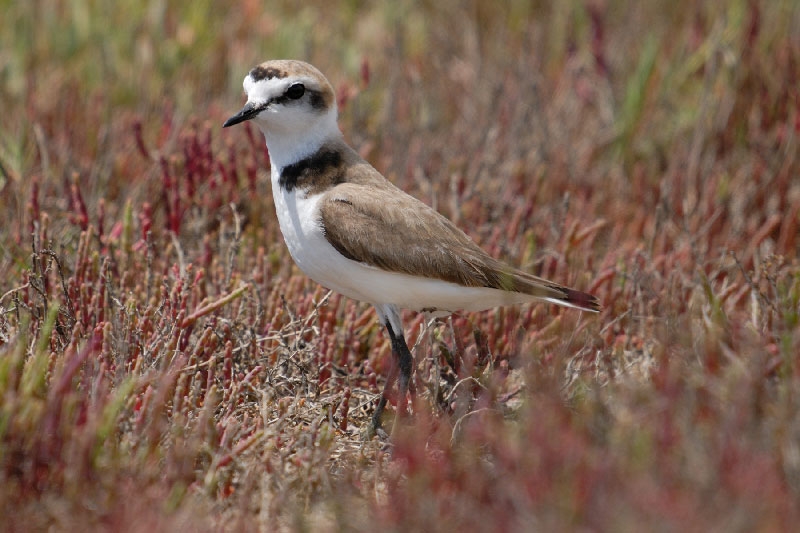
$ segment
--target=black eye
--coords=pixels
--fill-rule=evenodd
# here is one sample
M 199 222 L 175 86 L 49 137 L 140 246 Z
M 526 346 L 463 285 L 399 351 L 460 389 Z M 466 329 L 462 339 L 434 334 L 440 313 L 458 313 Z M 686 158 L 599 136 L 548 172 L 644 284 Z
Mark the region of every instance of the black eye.
M 305 86 L 301 83 L 295 83 L 288 88 L 285 94 L 288 98 L 296 100 L 300 98 L 304 95 L 305 91 Z

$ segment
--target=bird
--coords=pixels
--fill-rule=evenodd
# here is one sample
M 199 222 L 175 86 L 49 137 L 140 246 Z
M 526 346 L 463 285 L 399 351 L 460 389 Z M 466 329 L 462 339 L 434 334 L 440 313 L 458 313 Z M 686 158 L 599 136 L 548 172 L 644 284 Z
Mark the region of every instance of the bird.
M 538 300 L 595 313 L 601 308 L 596 297 L 513 268 L 488 254 L 444 215 L 395 186 L 347 144 L 338 125 L 337 101 L 332 85 L 318 69 L 305 61 L 287 59 L 266 61 L 251 69 L 242 82 L 247 99 L 242 109 L 224 122 L 223 129 L 250 120 L 264 135 L 269 156 L 273 198 L 280 229 L 293 261 L 312 280 L 349 298 L 372 304 L 391 341 L 393 363 L 371 421 L 374 431 L 381 427 L 382 414 L 396 380 L 404 407 L 413 369 L 413 358 L 405 340 L 400 311 L 406 309 L 442 316 L 459 311 L 477 311 L 500 306 L 520 304 Z

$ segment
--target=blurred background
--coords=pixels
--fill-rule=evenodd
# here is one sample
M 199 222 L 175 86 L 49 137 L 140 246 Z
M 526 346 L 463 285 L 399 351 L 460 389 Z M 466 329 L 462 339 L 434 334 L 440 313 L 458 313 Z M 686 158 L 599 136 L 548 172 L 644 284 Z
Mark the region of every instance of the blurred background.
M 786 49 L 796 43 L 797 8 L 792 1 L 781 1 L 762 9 L 758 2 L 531 2 L 304 2 L 302 7 L 290 2 L 76 2 L 3 2 L 0 96 L 4 111 L 2 134 L 3 196 L 19 221 L 31 174 L 41 175 L 44 194 L 62 177 L 77 171 L 92 205 L 101 190 L 113 210 L 120 197 L 138 194 L 114 181 L 124 149 L 134 144 L 133 123 L 140 123 L 146 140 L 164 153 L 188 124 L 210 125 L 215 141 L 220 137 L 219 123 L 241 103 L 241 79 L 252 66 L 270 58 L 299 58 L 317 65 L 338 88 L 344 133 L 381 169 L 403 182 L 410 172 L 425 186 L 439 187 L 455 172 L 463 172 L 466 159 L 482 158 L 487 147 L 510 169 L 559 165 L 573 180 L 573 186 L 615 186 L 626 195 L 634 167 L 655 179 L 678 164 L 671 155 L 682 148 L 689 156 L 688 180 L 697 182 L 708 136 L 727 136 L 729 144 L 752 128 L 749 96 L 767 100 L 761 121 L 779 120 L 795 100 L 778 78 L 792 60 Z M 471 188 L 486 178 L 479 169 L 466 173 Z M 240 142 L 237 134 L 226 132 L 222 142 Z M 734 92 L 744 86 L 755 91 L 747 96 Z M 634 201 L 653 201 L 632 190 Z M 769 63 L 751 59 L 766 51 Z M 511 147 L 505 137 L 518 139 Z M 147 175 L 146 167 L 133 173 Z

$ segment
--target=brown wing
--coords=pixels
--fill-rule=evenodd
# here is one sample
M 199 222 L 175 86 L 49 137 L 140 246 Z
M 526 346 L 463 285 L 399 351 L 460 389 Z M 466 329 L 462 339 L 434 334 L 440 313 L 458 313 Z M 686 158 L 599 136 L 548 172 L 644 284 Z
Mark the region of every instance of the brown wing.
M 556 300 L 584 309 L 596 311 L 599 305 L 593 296 L 567 288 L 512 268 L 491 257 L 445 217 L 425 204 L 397 189 L 387 181 L 373 178 L 366 184 L 349 182 L 339 184 L 328 190 L 320 205 L 320 211 L 328 242 L 347 258 L 387 270 L 418 276 L 434 278 L 470 287 L 485 287 L 528 294 L 535 297 Z

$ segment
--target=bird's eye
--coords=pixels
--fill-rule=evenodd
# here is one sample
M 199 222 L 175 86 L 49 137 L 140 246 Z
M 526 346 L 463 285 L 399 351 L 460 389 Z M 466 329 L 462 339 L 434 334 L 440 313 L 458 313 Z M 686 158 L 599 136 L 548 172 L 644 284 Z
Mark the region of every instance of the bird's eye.
M 305 86 L 301 83 L 295 83 L 288 88 L 285 94 L 288 98 L 296 100 L 300 98 L 304 95 L 305 91 Z

